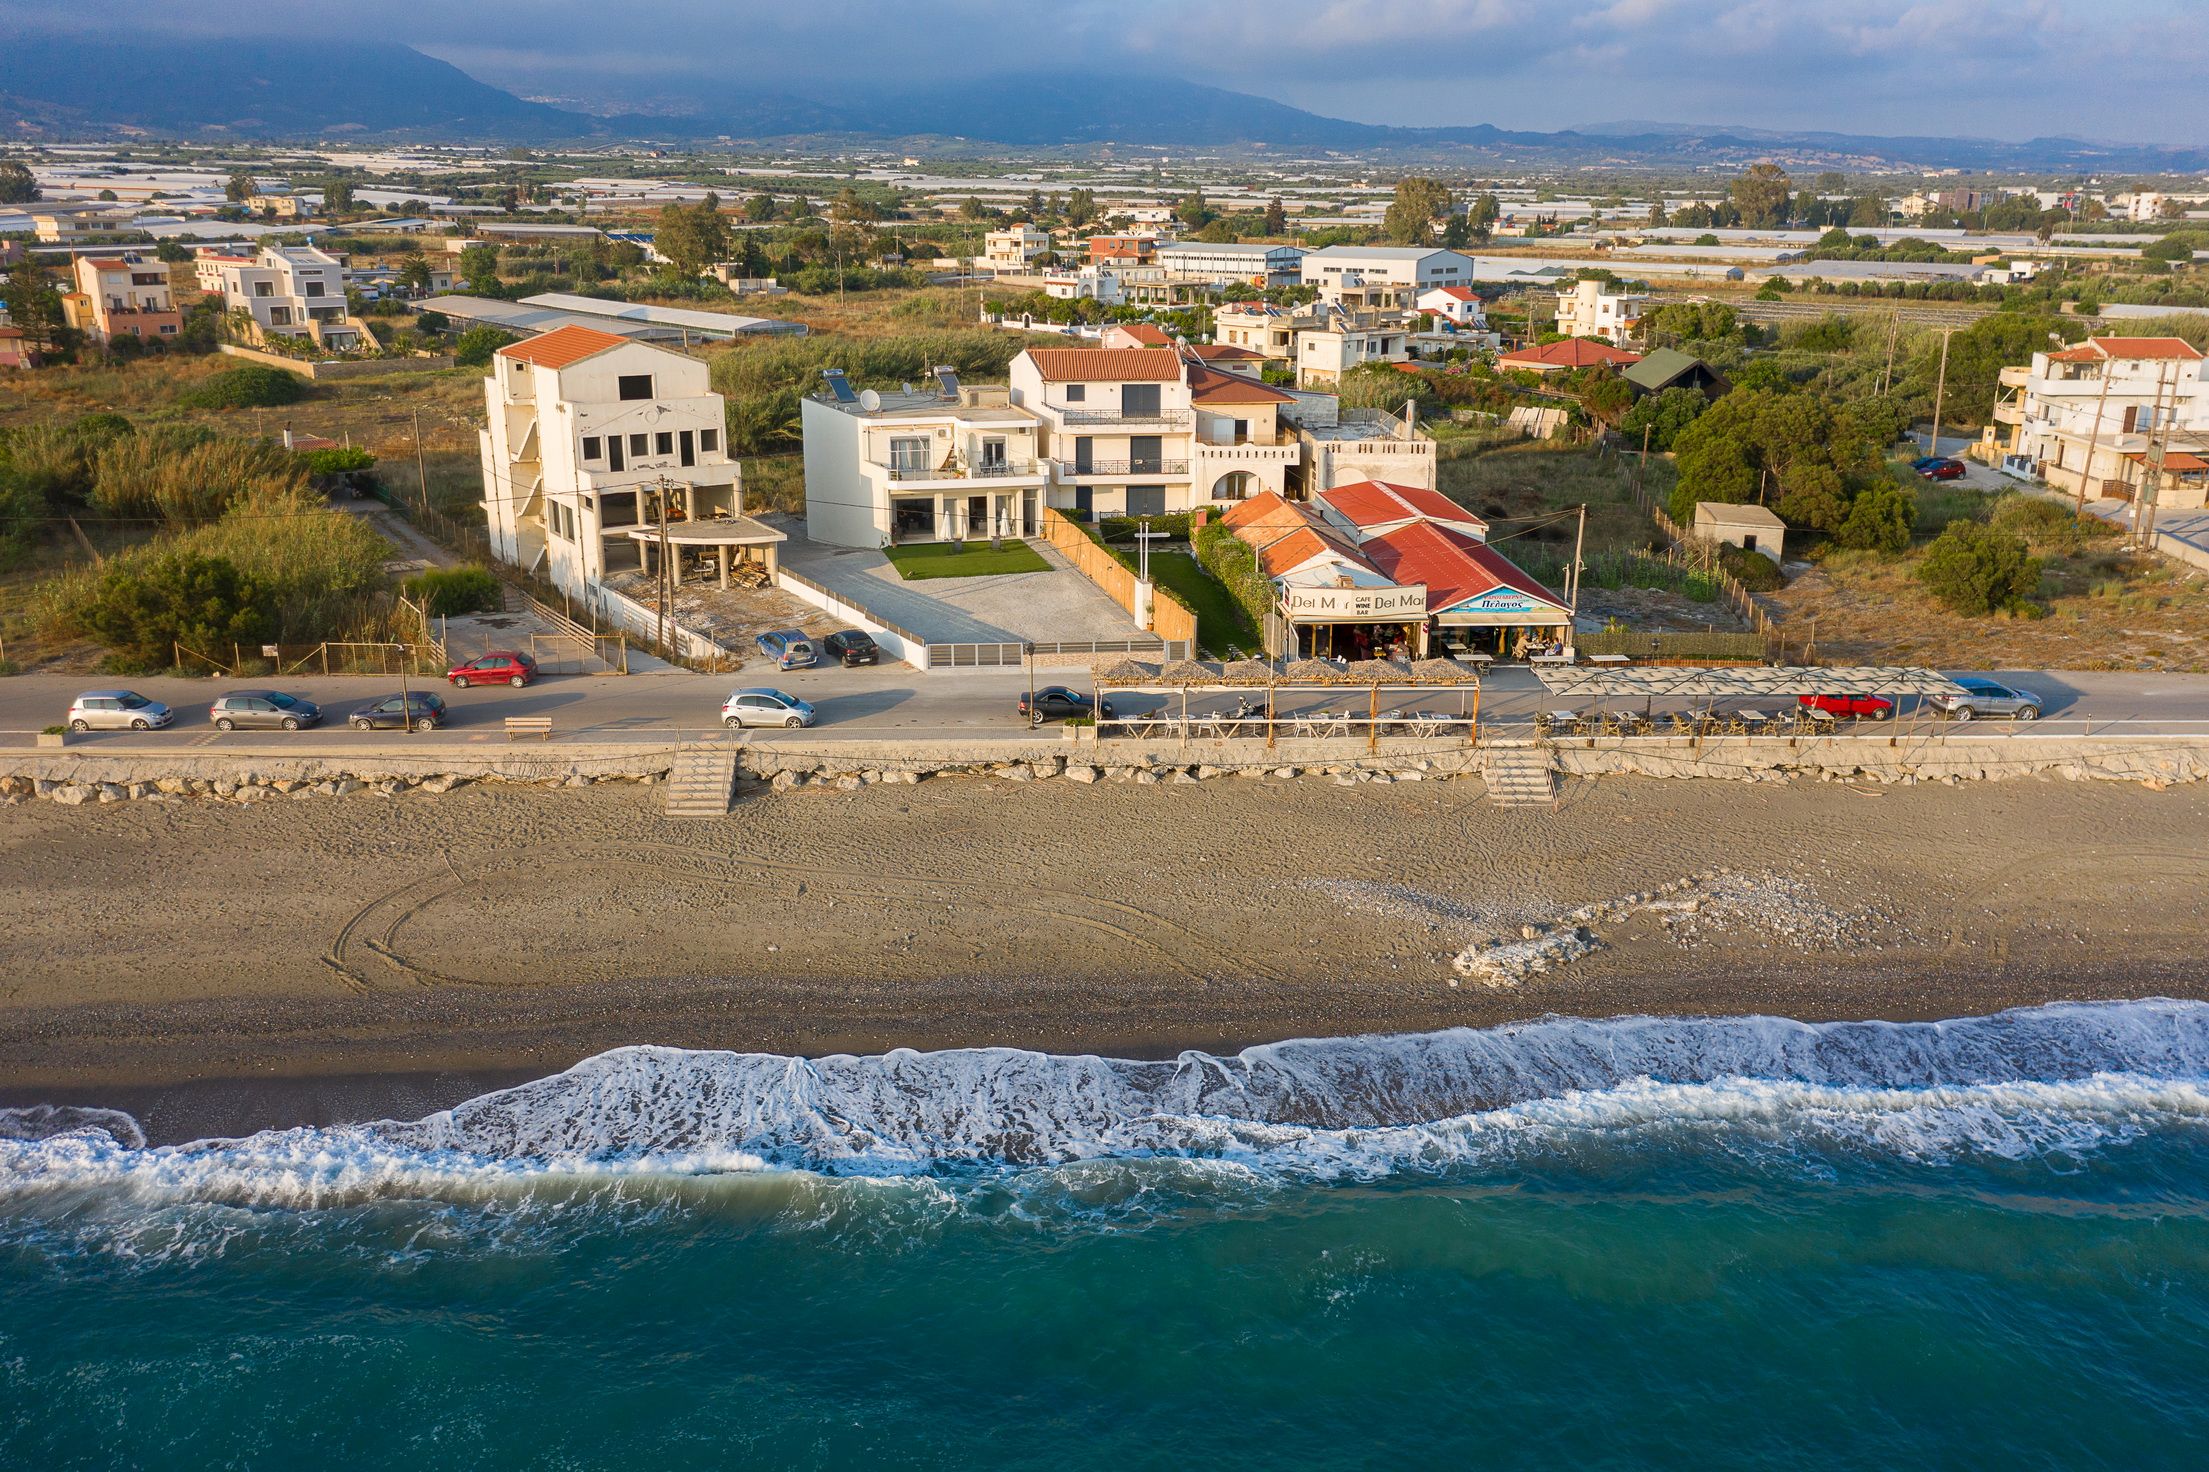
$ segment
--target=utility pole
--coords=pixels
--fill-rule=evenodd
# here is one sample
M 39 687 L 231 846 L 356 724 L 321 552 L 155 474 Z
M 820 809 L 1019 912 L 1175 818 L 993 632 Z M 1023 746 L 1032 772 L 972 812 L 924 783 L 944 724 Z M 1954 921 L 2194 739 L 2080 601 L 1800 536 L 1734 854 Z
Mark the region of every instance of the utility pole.
M 1641 454 L 1635 473 L 1634 488 L 1638 499 L 1643 495 L 1647 460 L 1650 449 L 1653 422 L 1645 422 Z
M 1942 342 L 1931 436 L 1927 449 L 1928 456 L 1939 456 L 1938 444 L 1945 387 L 1945 371 L 1953 327 L 1943 327 L 1942 332 Z
M 419 492 L 421 505 L 424 511 L 429 510 L 429 502 L 426 477 L 426 464 L 419 421 L 419 408 L 414 408 L 411 413 L 414 445 L 417 461 Z
M 2168 451 L 2170 422 L 2176 417 L 2176 404 L 2167 414 L 2164 407 L 2165 389 L 2169 377 L 2168 370 L 2159 368 L 2154 414 L 2143 456 L 2142 491 L 2135 507 L 2134 527 L 2137 540 L 2142 550 L 2153 550 L 2155 537 L 2154 525 L 2159 502 L 2163 470 Z
M 1887 341 L 1886 359 L 1882 379 L 1880 393 L 1883 398 L 1891 391 L 1893 362 L 1899 335 L 1899 307 L 1890 316 L 1890 326 Z
M 1580 504 L 1568 596 L 1568 612 L 1576 621 L 1578 596 L 1580 590 L 1582 553 L 1584 545 L 1587 506 L 1584 502 Z M 1572 642 L 1569 630 L 1566 643 Z
M 2086 514 L 2084 508 L 2086 492 L 2099 442 L 2099 437 L 2110 380 L 2115 364 L 2114 359 L 2105 359 L 2102 365 L 2101 382 L 2085 460 L 2080 472 L 2077 495 L 2075 499 L 2075 518 L 2083 520 Z
M 663 473 L 656 481 L 657 499 L 659 561 L 658 576 L 655 581 L 656 603 L 656 640 L 664 652 L 667 647 L 667 626 L 670 620 L 673 586 L 669 563 L 668 507 L 670 483 Z

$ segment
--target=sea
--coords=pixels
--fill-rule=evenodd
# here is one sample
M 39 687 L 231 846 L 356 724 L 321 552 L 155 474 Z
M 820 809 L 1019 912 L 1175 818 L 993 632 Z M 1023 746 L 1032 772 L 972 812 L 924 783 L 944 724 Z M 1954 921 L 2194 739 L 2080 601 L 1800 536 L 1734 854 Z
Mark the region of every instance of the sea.
M 430 1117 L 150 1147 L 128 1115 L 73 1107 L 0 1113 L 0 1467 L 23 1468 L 1357 1467 L 2198 1469 L 2209 1466 L 2209 1004 L 2154 999 L 2035 1008 L 1931 1023 L 1805 1023 L 1774 1017 L 1546 1019 L 1489 1029 L 1299 1041 L 1149 1062 L 986 1049 L 817 1059 L 632 1046 Z

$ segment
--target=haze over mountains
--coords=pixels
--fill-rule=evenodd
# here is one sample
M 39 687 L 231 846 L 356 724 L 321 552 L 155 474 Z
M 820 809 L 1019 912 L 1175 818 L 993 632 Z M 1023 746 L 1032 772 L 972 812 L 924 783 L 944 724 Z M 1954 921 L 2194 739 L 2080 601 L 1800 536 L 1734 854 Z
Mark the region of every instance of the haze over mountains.
M 1492 165 L 1723 165 L 1776 156 L 1809 165 L 2077 172 L 2188 172 L 2209 168 L 2209 148 L 2090 143 L 2061 138 L 2024 141 L 1861 135 L 1627 122 L 1552 133 L 1512 131 L 1490 126 L 1404 128 L 1333 119 L 1260 97 L 1154 76 L 1085 76 L 1077 87 L 1058 77 L 962 78 L 838 101 L 742 91 L 669 100 L 667 112 L 606 114 L 523 99 L 399 43 L 173 39 L 160 46 L 31 35 L 0 40 L 0 127 L 15 138 L 85 137 L 133 129 L 186 139 L 315 140 L 329 138 L 498 143 L 657 141 L 679 143 L 737 139 L 953 140 L 1030 148 L 1084 148 L 1104 145 L 1397 153 Z

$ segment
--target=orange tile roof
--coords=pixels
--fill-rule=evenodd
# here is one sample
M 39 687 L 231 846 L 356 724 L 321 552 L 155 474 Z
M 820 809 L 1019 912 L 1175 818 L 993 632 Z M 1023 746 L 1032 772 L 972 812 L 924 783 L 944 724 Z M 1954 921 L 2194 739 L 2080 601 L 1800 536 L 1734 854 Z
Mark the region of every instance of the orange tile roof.
M 1590 339 L 1568 338 L 1559 341 L 1500 355 L 1496 361 L 1499 367 L 1519 365 L 1577 369 L 1604 364 L 1623 367 L 1639 362 L 1641 355 Z
M 1193 344 L 1184 348 L 1184 356 L 1192 356 L 1203 361 L 1261 361 L 1263 355 L 1241 347 L 1225 344 Z
M 1561 609 L 1563 601 L 1486 544 L 1422 520 L 1367 541 L 1361 549 L 1376 568 L 1398 584 L 1421 583 L 1428 588 L 1428 613 L 1435 615 L 1467 600 L 1505 587 Z
M 1181 377 L 1181 359 L 1175 350 L 1159 348 L 1110 349 L 1074 348 L 1030 349 L 1025 353 L 1045 381 L 1178 381 Z
M 1423 488 L 1370 480 L 1341 485 L 1320 494 L 1318 499 L 1361 529 L 1405 521 L 1422 519 L 1466 523 L 1486 528 L 1485 520 L 1446 496 Z
M 1173 346 L 1173 340 L 1170 335 L 1156 325 L 1147 323 L 1132 323 L 1128 324 L 1117 324 L 1113 330 L 1136 342 L 1152 346 Z
M 1480 301 L 1481 297 L 1468 287 L 1460 286 L 1443 286 L 1431 289 L 1461 301 Z
M 1208 367 L 1192 361 L 1187 368 L 1193 403 L 1208 405 L 1241 405 L 1286 404 L 1297 402 L 1294 395 L 1244 376 Z
M 124 260 L 111 258 L 97 258 L 85 257 L 82 262 L 97 271 L 110 271 L 127 272 L 133 269 L 132 264 Z
M 627 345 L 630 339 L 579 324 L 572 324 L 557 328 L 538 337 L 498 349 L 498 355 L 542 367 L 560 369 L 615 347 Z
M 2147 337 L 2097 336 L 2089 338 L 2089 343 L 2110 358 L 2135 359 L 2167 359 L 2189 361 L 2201 360 L 2204 354 L 2182 338 L 2167 336 Z
M 1278 492 L 1266 491 L 1230 506 L 1220 517 L 1221 523 L 1239 532 L 1245 528 L 1267 522 L 1278 528 L 1286 528 L 1307 519 L 1303 512 L 1286 501 Z
M 2209 470 L 2209 461 L 2198 455 L 2186 451 L 2166 450 L 2164 458 L 2164 470 L 2176 473 L 2196 473 Z M 2126 452 L 2125 458 L 2136 463 L 2145 463 L 2146 452 Z

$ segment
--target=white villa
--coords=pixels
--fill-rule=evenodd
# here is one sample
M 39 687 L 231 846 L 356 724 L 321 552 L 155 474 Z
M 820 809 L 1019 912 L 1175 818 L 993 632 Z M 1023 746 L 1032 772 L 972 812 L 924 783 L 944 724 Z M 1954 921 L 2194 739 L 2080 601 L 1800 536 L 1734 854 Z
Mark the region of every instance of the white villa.
M 1366 286 L 1393 286 L 1422 291 L 1432 287 L 1469 284 L 1473 280 L 1474 262 L 1456 251 L 1434 248 L 1337 245 L 1306 253 L 1301 260 L 1301 282 L 1321 289 Z
M 586 326 L 569 325 L 499 350 L 484 383 L 488 425 L 480 434 L 486 517 L 493 549 L 501 559 L 542 576 L 593 608 L 606 606 L 605 579 L 616 572 L 652 566 L 653 549 L 665 543 L 677 557 L 707 560 L 726 587 L 732 562 L 759 561 L 772 576 L 784 534 L 744 516 L 740 468 L 725 452 L 724 400 L 710 390 L 708 366 L 697 359 Z
M 1608 290 L 1600 280 L 1582 280 L 1558 291 L 1556 331 L 1564 336 L 1597 340 L 1619 348 L 1628 348 L 1639 333 L 1640 320 L 1649 300 L 1646 294 Z
M 1984 432 L 1982 455 L 2020 473 L 2032 475 L 2065 492 L 2078 493 L 2083 478 L 2088 499 L 2131 499 L 2140 488 L 2152 438 L 2164 453 L 2165 480 L 2159 502 L 2166 507 L 2200 507 L 2209 495 L 2209 378 L 2204 375 L 2204 355 L 2180 338 L 2096 336 L 2077 346 L 2034 354 L 2029 366 L 2001 368 L 1993 421 Z
M 342 259 L 312 246 L 264 246 L 251 257 L 203 255 L 195 267 L 204 288 L 211 269 L 228 310 L 249 313 L 258 336 L 306 336 L 331 349 L 359 347 L 365 335 L 359 323 L 349 319 L 345 294 L 345 271 Z

